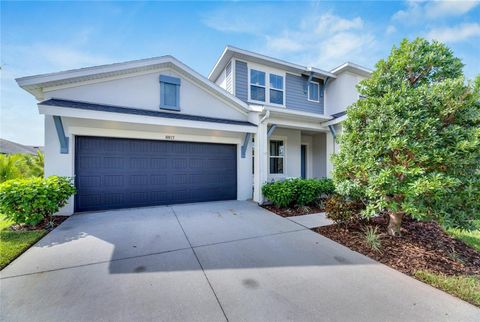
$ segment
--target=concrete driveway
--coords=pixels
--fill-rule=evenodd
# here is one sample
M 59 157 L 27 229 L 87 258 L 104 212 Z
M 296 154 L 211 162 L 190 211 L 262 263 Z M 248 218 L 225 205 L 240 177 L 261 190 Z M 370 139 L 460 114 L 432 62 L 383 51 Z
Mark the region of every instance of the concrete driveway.
M 480 310 L 466 303 L 373 261 L 307 229 L 293 222 L 275 215 L 249 202 L 231 201 L 111 211 L 75 215 L 71 217 L 1 272 L 1 319 L 8 321 L 154 321 L 282 321 L 286 320 L 311 321 L 480 321 Z

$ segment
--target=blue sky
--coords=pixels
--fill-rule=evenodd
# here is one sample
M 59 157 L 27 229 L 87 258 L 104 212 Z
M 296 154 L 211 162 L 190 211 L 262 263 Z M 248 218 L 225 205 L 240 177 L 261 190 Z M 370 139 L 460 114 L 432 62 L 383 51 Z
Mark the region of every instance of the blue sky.
M 424 37 L 443 41 L 463 60 L 467 77 L 471 78 L 480 73 L 480 2 L 456 1 L 403 1 L 283 2 L 68 2 L 1 2 L 1 84 L 0 137 L 26 144 L 43 145 L 43 117 L 38 114 L 35 99 L 15 85 L 14 78 L 23 76 L 95 65 L 171 54 L 204 75 L 208 73 L 224 47 L 228 44 L 298 63 L 324 69 L 330 69 L 346 61 L 350 61 L 372 68 L 377 60 L 389 54 L 390 48 L 404 38 Z

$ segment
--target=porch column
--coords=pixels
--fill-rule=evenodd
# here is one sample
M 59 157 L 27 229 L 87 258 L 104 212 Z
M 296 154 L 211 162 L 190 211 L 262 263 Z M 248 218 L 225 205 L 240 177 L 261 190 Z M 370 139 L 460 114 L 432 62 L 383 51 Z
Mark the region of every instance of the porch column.
M 263 202 L 263 195 L 261 191 L 262 186 L 267 180 L 268 162 L 267 164 L 268 153 L 267 144 L 268 140 L 267 135 L 267 122 L 258 124 L 256 135 L 255 133 L 255 143 L 254 150 L 255 148 L 254 169 L 254 201 L 261 203 Z

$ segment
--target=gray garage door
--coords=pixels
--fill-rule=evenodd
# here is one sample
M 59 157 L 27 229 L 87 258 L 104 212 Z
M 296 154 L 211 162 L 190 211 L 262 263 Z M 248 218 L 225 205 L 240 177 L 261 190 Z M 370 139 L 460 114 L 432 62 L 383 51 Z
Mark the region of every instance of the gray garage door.
M 236 149 L 236 145 L 183 142 L 128 139 L 94 137 L 76 137 L 75 152 L 75 180 L 77 189 L 75 211 L 86 211 L 195 202 L 225 200 L 231 200 L 237 198 Z

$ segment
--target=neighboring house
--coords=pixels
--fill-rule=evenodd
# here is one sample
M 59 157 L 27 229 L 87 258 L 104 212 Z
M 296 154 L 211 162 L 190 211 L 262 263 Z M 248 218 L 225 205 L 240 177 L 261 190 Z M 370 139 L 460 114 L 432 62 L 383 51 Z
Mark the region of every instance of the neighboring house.
M 74 176 L 78 193 L 60 213 L 66 214 L 81 211 L 231 199 L 263 201 L 261 186 L 267 181 L 292 177 L 318 178 L 331 175 L 330 157 L 338 148 L 334 140 L 335 133 L 339 131 L 346 107 L 359 98 L 354 85 L 371 74 L 367 69 L 349 62 L 330 71 L 306 67 L 228 46 L 218 60 L 207 79 L 170 55 L 166 56 L 27 77 L 17 79 L 18 84 L 38 99 L 39 112 L 45 116 L 45 175 Z
M 0 154 L 27 154 L 36 155 L 38 150 L 42 151 L 43 148 L 38 146 L 28 146 L 24 145 L 4 139 L 0 139 Z

